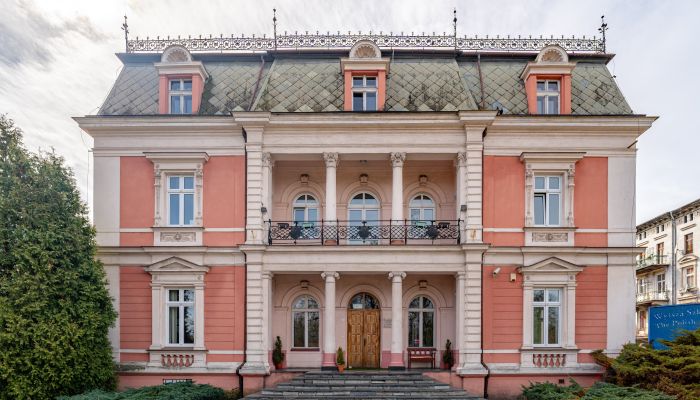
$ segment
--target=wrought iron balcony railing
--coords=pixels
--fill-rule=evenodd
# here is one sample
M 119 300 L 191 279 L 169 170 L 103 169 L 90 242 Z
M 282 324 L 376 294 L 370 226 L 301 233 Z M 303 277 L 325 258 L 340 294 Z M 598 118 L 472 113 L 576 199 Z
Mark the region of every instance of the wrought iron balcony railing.
M 652 266 L 663 265 L 669 265 L 669 256 L 664 254 L 648 254 L 650 255 L 645 255 L 641 257 L 638 261 L 638 269 Z
M 654 291 L 638 292 L 636 298 L 636 303 L 644 303 L 658 301 L 669 301 L 669 294 L 667 290 L 663 291 Z
M 268 245 L 380 245 L 403 244 L 457 244 L 461 242 L 461 220 L 437 221 L 411 221 L 405 220 L 400 222 L 388 220 L 360 221 L 321 221 L 311 222 L 289 221 L 272 221 L 268 222 Z

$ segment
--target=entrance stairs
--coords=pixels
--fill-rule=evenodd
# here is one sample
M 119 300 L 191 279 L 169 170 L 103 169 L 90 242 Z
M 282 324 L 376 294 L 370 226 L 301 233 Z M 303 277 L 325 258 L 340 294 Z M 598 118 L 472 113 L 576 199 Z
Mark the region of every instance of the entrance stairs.
M 245 399 L 258 399 L 262 400 L 277 399 L 354 399 L 360 400 L 385 399 L 439 399 L 462 400 L 479 400 L 483 398 L 472 396 L 462 390 L 455 389 L 447 384 L 440 383 L 423 375 L 419 372 L 347 371 L 343 373 L 333 372 L 308 372 L 295 378 L 289 382 L 281 383 L 273 388 L 264 389 L 260 392 L 245 397 Z

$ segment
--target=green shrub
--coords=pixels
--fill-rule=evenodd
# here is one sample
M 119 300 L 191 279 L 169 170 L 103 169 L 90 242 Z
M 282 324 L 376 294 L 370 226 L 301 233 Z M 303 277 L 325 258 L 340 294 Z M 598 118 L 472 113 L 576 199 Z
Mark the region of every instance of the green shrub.
M 609 358 L 600 352 L 595 352 L 593 355 L 597 362 L 607 368 L 606 381 L 622 386 L 635 386 L 646 389 L 659 391 L 676 397 L 680 400 L 695 400 L 700 399 L 700 329 L 693 331 L 688 331 L 671 341 L 663 341 L 669 349 L 661 350 L 656 350 L 645 344 L 628 344 L 624 346 L 619 356 L 614 359 Z
M 60 395 L 71 395 L 95 389 L 113 390 L 116 380 L 108 331 L 116 317 L 106 286 L 106 277 L 102 265 L 95 257 L 97 249 L 94 230 L 87 216 L 87 208 L 82 202 L 72 173 L 62 158 L 53 153 L 30 153 L 22 143 L 22 133 L 6 116 L 0 115 L 0 400 L 45 400 Z
M 183 382 L 138 388 L 116 393 L 108 393 L 101 391 L 94 391 L 70 397 L 60 397 L 56 400 L 225 400 L 235 398 L 228 395 L 224 390 L 208 385 L 195 384 L 188 382 Z
M 580 399 L 583 389 L 575 381 L 571 380 L 571 384 L 568 386 L 557 385 L 549 382 L 541 383 L 531 383 L 529 387 L 524 387 L 522 395 L 523 399 L 528 400 L 573 400 Z
M 653 391 L 632 387 L 621 387 L 609 383 L 599 382 L 588 389 L 584 389 L 572 379 L 570 386 L 563 386 L 550 383 L 533 383 L 523 389 L 522 399 L 527 400 L 622 400 L 626 399 L 645 400 L 673 400 L 676 398 L 657 391 Z

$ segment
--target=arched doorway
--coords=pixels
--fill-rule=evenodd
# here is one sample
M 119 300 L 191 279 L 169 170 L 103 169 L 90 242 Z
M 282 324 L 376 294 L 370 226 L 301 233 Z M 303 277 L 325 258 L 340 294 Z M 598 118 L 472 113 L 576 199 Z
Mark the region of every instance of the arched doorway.
M 353 296 L 348 305 L 347 318 L 348 323 L 347 334 L 348 341 L 347 348 L 347 363 L 348 367 L 357 368 L 379 368 L 380 364 L 380 306 L 378 301 L 375 297 L 368 293 L 363 292 Z

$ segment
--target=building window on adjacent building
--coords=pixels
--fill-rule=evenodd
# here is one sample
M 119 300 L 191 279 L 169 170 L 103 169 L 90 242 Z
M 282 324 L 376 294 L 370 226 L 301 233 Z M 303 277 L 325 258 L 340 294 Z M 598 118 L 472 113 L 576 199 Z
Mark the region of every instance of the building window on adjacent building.
M 684 254 L 688 254 L 693 252 L 693 233 L 689 233 L 684 236 Z
M 638 315 L 638 331 L 641 332 L 646 332 L 647 330 L 647 325 L 646 310 L 639 310 Z
M 693 218 L 694 216 L 692 212 L 690 213 L 685 215 L 683 221 L 685 223 L 687 223 L 693 221 Z
M 293 324 L 292 328 L 293 344 L 294 348 L 319 348 L 319 307 L 317 301 L 311 296 L 305 295 L 296 299 L 293 305 L 292 316 Z
M 309 194 L 302 194 L 294 201 L 293 208 L 293 216 L 294 222 L 301 223 L 308 223 L 311 225 L 318 220 L 319 214 L 319 204 L 315 197 Z
M 546 226 L 559 226 L 561 223 L 561 218 L 562 190 L 561 186 L 562 176 L 535 176 L 534 204 L 534 221 L 535 225 Z
M 560 85 L 559 81 L 553 80 L 542 80 L 537 82 L 537 110 L 538 114 L 559 114 L 560 112 L 559 106 L 560 102 Z
M 409 204 L 411 223 L 415 225 L 428 224 L 435 220 L 435 204 L 431 198 L 424 194 L 419 194 L 412 199 Z
M 646 277 L 643 277 L 638 280 L 638 292 L 639 294 L 643 294 L 647 293 L 648 289 L 648 283 L 649 283 Z
M 172 226 L 186 226 L 194 224 L 194 207 L 195 203 L 194 198 L 195 194 L 194 181 L 194 176 L 174 176 L 168 177 L 168 223 Z
M 685 291 L 696 288 L 696 281 L 695 266 L 687 267 L 682 269 L 683 283 Z
M 169 88 L 170 110 L 171 114 L 192 114 L 192 79 L 174 79 L 169 81 Z
M 352 111 L 377 111 L 377 78 L 373 76 L 352 76 Z
M 434 306 L 432 300 L 424 296 L 418 296 L 410 302 L 408 312 L 408 343 L 409 347 L 434 347 L 434 325 L 435 317 Z
M 195 329 L 194 304 L 194 289 L 169 289 L 166 304 L 167 308 L 168 330 L 168 344 L 173 345 L 190 345 L 194 344 Z
M 560 341 L 561 321 L 561 289 L 553 288 L 535 288 L 533 292 L 533 344 L 543 346 L 554 346 L 559 345 Z
M 665 273 L 661 273 L 661 274 L 656 275 L 656 289 L 658 293 L 662 293 L 666 291 Z

